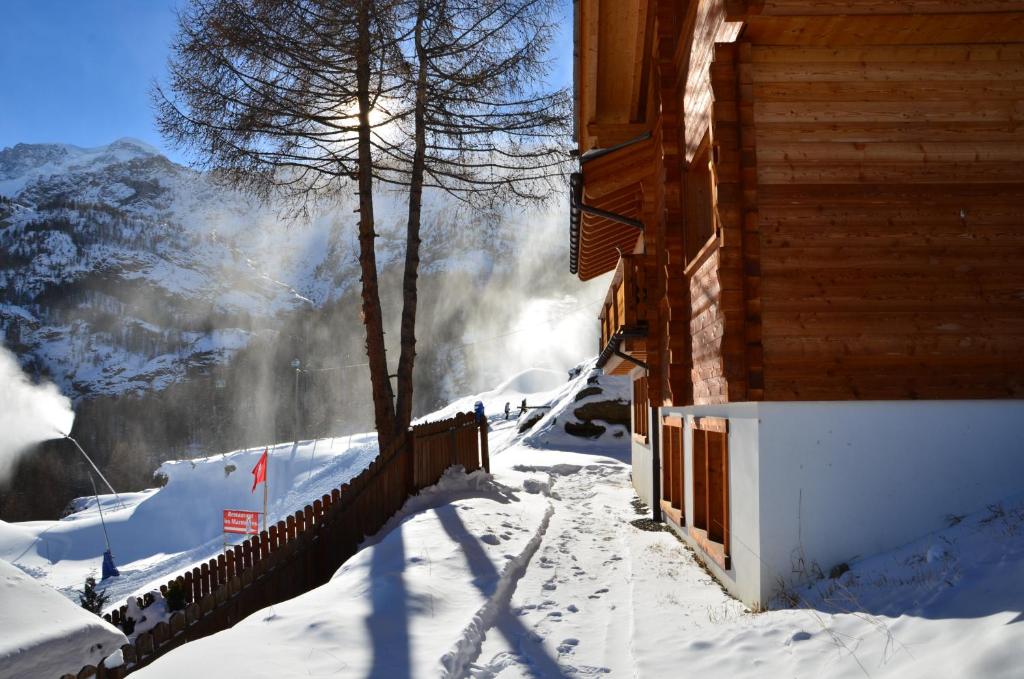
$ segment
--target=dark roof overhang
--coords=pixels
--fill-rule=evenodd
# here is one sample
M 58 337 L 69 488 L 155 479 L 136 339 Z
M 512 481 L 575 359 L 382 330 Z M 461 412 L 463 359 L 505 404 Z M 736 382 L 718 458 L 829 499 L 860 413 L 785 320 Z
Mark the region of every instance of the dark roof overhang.
M 570 176 L 570 271 L 585 281 L 614 269 L 622 253 L 631 253 L 644 227 L 640 214 L 644 179 L 654 172 L 652 135 L 649 131 L 626 142 L 604 149 L 596 149 L 583 154 L 580 159 L 580 170 Z

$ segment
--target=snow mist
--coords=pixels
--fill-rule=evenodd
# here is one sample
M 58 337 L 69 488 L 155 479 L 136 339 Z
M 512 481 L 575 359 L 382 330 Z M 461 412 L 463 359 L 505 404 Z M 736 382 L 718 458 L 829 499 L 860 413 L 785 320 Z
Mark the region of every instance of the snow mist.
M 459 336 L 450 342 L 452 353 L 464 356 L 464 374 L 458 376 L 462 382 L 448 387 L 449 398 L 487 389 L 528 368 L 567 369 L 598 353 L 598 316 L 611 275 L 583 283 L 568 271 L 568 239 L 565 232 L 567 220 L 562 200 L 548 209 L 509 212 L 494 220 L 481 219 L 479 224 L 468 223 L 463 238 L 480 240 L 474 250 L 487 251 L 486 240 L 500 243 L 503 260 L 494 262 L 489 277 L 485 266 L 479 266 L 484 280 L 479 286 L 467 286 L 464 278 L 449 273 L 442 285 L 445 308 L 435 309 L 432 319 L 422 314 L 417 326 L 423 344 L 437 343 L 438 328 L 456 329 Z
M 0 347 L 0 483 L 8 481 L 19 456 L 33 445 L 69 433 L 74 420 L 74 413 L 69 399 L 52 383 L 34 384 L 22 370 L 14 355 L 5 348 Z

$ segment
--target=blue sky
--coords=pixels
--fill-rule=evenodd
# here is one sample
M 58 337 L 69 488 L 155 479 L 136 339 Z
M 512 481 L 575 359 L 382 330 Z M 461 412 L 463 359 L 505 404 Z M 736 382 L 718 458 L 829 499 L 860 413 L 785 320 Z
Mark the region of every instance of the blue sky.
M 168 47 L 175 31 L 175 0 L 4 0 L 0 28 L 0 148 L 19 142 L 65 142 L 87 147 L 106 144 L 120 137 L 134 137 L 166 149 L 154 126 L 148 95 L 152 81 L 164 75 Z
M 155 129 L 148 95 L 152 82 L 164 78 L 169 45 L 176 29 L 175 7 L 185 5 L 186 0 L 3 0 L 0 27 L 0 149 L 18 143 L 64 142 L 86 147 L 103 145 L 122 137 L 135 137 L 163 150 L 176 160 Z M 565 11 L 553 79 L 568 84 L 571 78 L 571 1 L 565 0 Z

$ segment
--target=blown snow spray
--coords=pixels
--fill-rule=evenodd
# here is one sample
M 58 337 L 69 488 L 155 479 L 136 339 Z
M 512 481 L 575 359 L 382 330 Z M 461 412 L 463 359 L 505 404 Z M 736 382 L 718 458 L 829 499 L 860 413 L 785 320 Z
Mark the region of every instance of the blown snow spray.
M 3 434 L 0 438 L 0 483 L 6 482 L 10 477 L 18 458 L 33 446 L 56 437 L 54 432 L 69 432 L 75 419 L 70 400 L 62 394 L 53 383 L 34 384 L 22 370 L 14 355 L 4 348 L 0 348 L 0 430 Z
M 114 495 L 123 508 L 123 503 L 111 485 L 76 440 L 69 435 L 75 418 L 70 400 L 52 383 L 35 384 L 23 372 L 15 356 L 4 348 L 0 347 L 0 431 L 3 435 L 0 439 L 0 484 L 8 480 L 19 457 L 34 445 L 60 437 L 70 440 Z M 114 565 L 99 498 L 93 485 L 106 543 L 102 570 L 104 579 L 119 574 Z

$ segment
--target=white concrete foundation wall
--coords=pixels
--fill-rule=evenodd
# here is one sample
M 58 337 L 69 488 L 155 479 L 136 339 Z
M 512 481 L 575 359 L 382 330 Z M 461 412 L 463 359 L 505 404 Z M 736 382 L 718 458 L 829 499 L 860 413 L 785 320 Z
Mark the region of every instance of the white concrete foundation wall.
M 1024 400 L 1002 401 L 930 401 L 770 403 L 760 404 L 760 528 L 761 556 L 766 566 L 762 575 L 762 591 L 770 596 L 780 577 L 792 581 L 800 577 L 798 560 L 801 552 L 805 567 L 815 565 L 827 575 L 832 565 L 892 549 L 945 526 L 949 515 L 970 513 L 1024 489 Z
M 631 474 L 633 487 L 641 500 L 652 507 L 656 504 L 657 500 L 654 496 L 653 491 L 652 466 L 653 462 L 651 447 L 638 442 L 633 438 L 632 443 Z
M 979 510 L 1001 498 L 1024 491 L 1024 401 L 940 401 L 749 403 L 662 409 L 660 414 L 684 414 L 686 517 L 693 516 L 691 429 L 695 415 L 729 419 L 729 483 L 732 568 L 725 572 L 707 558 L 706 564 L 731 593 L 750 605 L 768 604 L 781 582 L 792 583 L 819 570 L 825 574 L 839 563 L 889 550 L 945 526 L 947 516 Z M 700 555 L 702 551 L 684 529 L 679 532 Z
M 684 517 L 693 517 L 693 465 L 692 432 L 694 417 L 704 416 L 727 418 L 729 422 L 729 485 L 730 505 L 729 518 L 731 541 L 731 567 L 727 572 L 709 559 L 704 559 L 706 565 L 731 594 L 753 606 L 761 598 L 761 578 L 759 521 L 758 450 L 758 404 L 742 403 L 717 406 L 698 406 L 683 408 L 661 408 L 661 415 L 684 415 Z M 672 521 L 667 521 L 700 556 L 704 554 L 702 549 L 690 535 L 686 526 L 679 529 Z
M 635 414 L 631 403 L 631 427 L 630 431 L 631 443 L 631 477 L 633 486 L 639 498 L 653 508 L 659 499 L 654 494 L 653 475 L 653 448 L 651 443 L 653 439 L 653 431 L 649 431 L 648 444 L 640 443 L 631 433 L 636 431 Z M 639 368 L 634 368 L 629 377 L 631 382 L 641 378 L 646 372 Z M 649 418 L 649 426 L 653 429 L 656 419 L 652 414 Z

